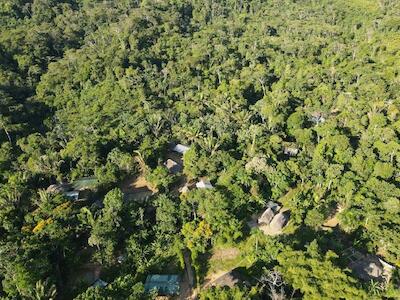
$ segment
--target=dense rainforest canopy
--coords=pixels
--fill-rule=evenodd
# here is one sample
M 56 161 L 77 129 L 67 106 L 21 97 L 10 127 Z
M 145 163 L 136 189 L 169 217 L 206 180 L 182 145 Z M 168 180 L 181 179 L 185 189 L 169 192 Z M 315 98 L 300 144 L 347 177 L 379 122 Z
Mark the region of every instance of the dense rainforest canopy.
M 155 293 L 145 291 L 144 283 L 148 274 L 184 274 L 189 256 L 195 276 L 192 296 L 208 299 L 400 299 L 400 229 L 400 0 L 165 0 L 0 0 L 0 299 L 154 299 Z M 235 248 L 239 254 L 232 266 L 240 266 L 244 281 L 234 287 L 206 287 L 207 277 L 215 266 L 213 253 Z M 393 267 L 390 282 L 362 279 L 349 265 L 349 250 L 380 258 Z M 291 214 L 289 221 L 281 234 L 272 236 L 251 225 L 251 217 L 263 211 L 270 200 L 276 202 Z M 62 182 L 73 182 L 82 177 L 96 178 L 97 187 L 80 201 L 49 191 L 48 186 Z M 127 199 L 123 182 L 143 176 L 153 192 L 142 201 Z M 183 156 L 183 169 L 173 176 L 164 165 L 173 142 L 191 147 Z M 203 177 L 209 179 L 214 189 L 195 189 L 181 194 L 176 190 L 182 178 L 190 182 Z M 101 268 L 101 278 L 109 285 L 95 287 L 79 278 L 83 268 Z M 327 228 L 326 223 L 331 217 L 336 220 L 335 226 Z

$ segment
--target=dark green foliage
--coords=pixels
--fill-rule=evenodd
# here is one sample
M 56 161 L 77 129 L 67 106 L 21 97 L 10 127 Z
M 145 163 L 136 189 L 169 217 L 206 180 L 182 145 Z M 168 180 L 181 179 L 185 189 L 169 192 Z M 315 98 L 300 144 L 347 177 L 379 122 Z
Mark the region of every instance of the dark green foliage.
M 320 251 L 315 240 L 308 246 L 307 251 L 295 251 L 291 249 L 285 249 L 277 258 L 280 265 L 280 270 L 285 278 L 291 283 L 294 288 L 298 288 L 303 294 L 305 299 L 369 299 L 363 290 L 354 286 L 355 280 L 338 268 L 333 265 L 332 260 L 338 256 L 332 252 L 328 252 L 323 256 Z
M 330 249 L 340 250 L 354 244 L 366 252 L 375 253 L 396 266 L 400 264 L 400 144 L 400 79 L 399 1 L 390 0 L 329 0 L 314 1 L 270 0 L 89 1 L 85 0 L 1 0 L 0 5 L 0 223 L 0 297 L 11 298 L 57 297 L 85 299 L 145 299 L 142 283 L 148 273 L 183 271 L 183 254 L 189 250 L 196 269 L 199 273 L 212 246 L 245 244 L 242 253 L 251 264 L 248 271 L 253 276 L 267 269 L 279 269 L 286 283 L 285 290 L 305 299 L 361 299 L 387 293 L 371 283 L 363 285 L 348 273 L 343 258 L 334 256 Z M 267 238 L 246 226 L 252 214 L 260 212 L 270 200 L 277 201 L 291 211 L 287 235 Z M 50 184 L 94 175 L 99 183 L 98 191 L 85 192 L 79 201 L 70 202 L 60 193 L 44 192 Z M 250 280 L 253 289 L 214 289 L 201 293 L 200 299 L 238 299 L 265 296 L 269 286 Z M 70 277 L 91 262 L 101 263 L 109 286 L 104 289 L 76 285 Z M 191 146 L 183 157 L 183 176 L 170 175 L 162 163 L 170 156 L 169 145 L 172 141 Z M 178 197 L 178 190 L 182 182 L 194 183 L 202 175 L 212 181 L 214 189 L 193 191 Z M 143 176 L 156 195 L 137 201 L 129 197 L 145 187 L 134 187 L 137 176 Z M 324 222 L 338 211 L 339 229 L 331 237 L 321 232 Z M 394 282 L 387 290 L 388 297 L 397 298 Z M 305 251 L 303 246 L 316 239 L 321 249 L 313 242 Z M 297 154 L 284 153 L 287 148 L 297 149 Z

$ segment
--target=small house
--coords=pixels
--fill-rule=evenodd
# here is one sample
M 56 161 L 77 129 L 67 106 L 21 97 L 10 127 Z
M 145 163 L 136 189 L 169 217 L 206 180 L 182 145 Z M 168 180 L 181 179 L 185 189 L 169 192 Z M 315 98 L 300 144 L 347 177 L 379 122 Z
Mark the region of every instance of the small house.
M 74 190 L 81 191 L 87 190 L 91 190 L 93 191 L 97 189 L 99 183 L 96 177 L 84 177 L 74 181 L 72 185 Z
M 202 179 L 196 183 L 196 187 L 200 189 L 212 189 L 213 187 L 210 181 L 206 179 Z
M 179 191 L 181 194 L 185 194 L 189 192 L 190 190 L 188 185 L 186 183 L 184 186 L 179 189 Z
M 108 284 L 108 283 L 99 278 L 92 284 L 92 287 L 98 287 L 103 288 L 107 286 Z
M 173 295 L 179 295 L 180 291 L 180 280 L 178 275 L 161 275 L 156 274 L 152 275 L 148 275 L 146 279 L 144 287 L 146 292 L 148 293 L 154 290 L 157 291 L 158 295 L 172 296 Z
M 365 281 L 373 280 L 387 283 L 390 279 L 392 273 L 395 267 L 382 260 L 378 256 L 370 254 L 364 254 L 352 248 L 348 248 L 344 253 L 349 261 L 349 267 L 353 272 L 356 276 Z
M 299 150 L 298 148 L 292 147 L 284 147 L 284 149 L 283 150 L 285 155 L 292 156 L 296 156 L 298 154 Z
M 258 219 L 258 224 L 262 224 L 269 225 L 276 213 L 280 210 L 280 206 L 276 203 L 272 202 L 269 202 L 267 205 L 268 207 L 264 212 Z
M 315 112 L 311 114 L 310 119 L 311 122 L 318 125 L 319 124 L 324 123 L 326 120 L 322 113 L 320 112 Z
M 167 159 L 167 160 L 164 164 L 164 166 L 168 169 L 171 174 L 176 174 L 182 171 L 182 166 L 173 160 L 171 159 Z
M 53 184 L 49 186 L 46 190 L 49 193 L 57 194 L 58 193 L 63 193 L 71 190 L 72 188 L 72 186 L 68 183 L 61 183 L 57 184 Z
M 187 146 L 180 144 L 176 144 L 176 145 L 172 147 L 172 151 L 176 152 L 183 155 L 186 152 L 191 148 L 188 146 Z

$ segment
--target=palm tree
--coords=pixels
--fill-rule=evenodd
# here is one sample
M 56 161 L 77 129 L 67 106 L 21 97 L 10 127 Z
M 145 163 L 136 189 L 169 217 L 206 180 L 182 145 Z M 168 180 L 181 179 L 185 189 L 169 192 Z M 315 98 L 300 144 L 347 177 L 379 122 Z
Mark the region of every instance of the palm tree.
M 56 287 L 55 285 L 50 283 L 48 277 L 44 282 L 40 280 L 36 283 L 35 287 L 32 293 L 32 298 L 30 299 L 41 300 L 52 300 L 56 299 L 57 292 Z

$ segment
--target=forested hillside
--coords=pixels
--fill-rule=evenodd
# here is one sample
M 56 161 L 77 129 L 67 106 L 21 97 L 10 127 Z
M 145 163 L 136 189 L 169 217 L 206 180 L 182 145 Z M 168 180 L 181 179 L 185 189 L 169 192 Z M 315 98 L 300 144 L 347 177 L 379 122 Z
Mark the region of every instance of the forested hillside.
M 0 0 L 0 299 L 154 299 L 158 291 L 148 289 L 150 274 L 178 274 L 180 287 L 178 299 L 400 299 L 400 0 L 146 0 Z M 241 277 L 233 284 L 220 283 L 234 273 Z

